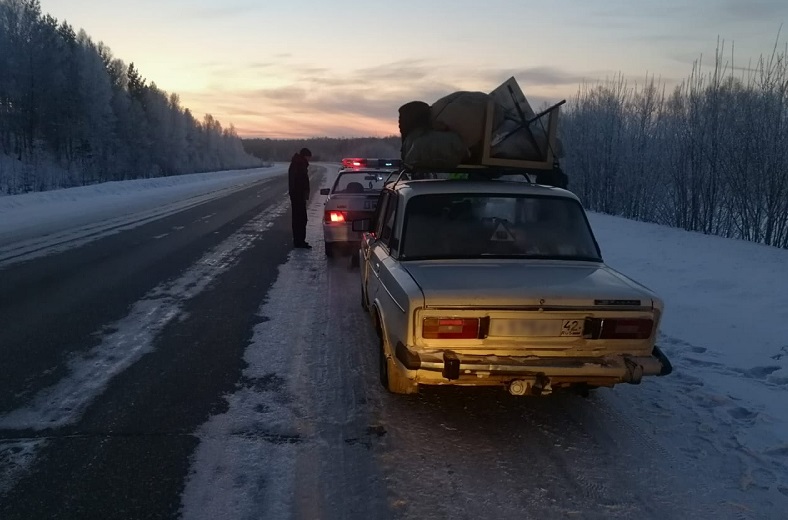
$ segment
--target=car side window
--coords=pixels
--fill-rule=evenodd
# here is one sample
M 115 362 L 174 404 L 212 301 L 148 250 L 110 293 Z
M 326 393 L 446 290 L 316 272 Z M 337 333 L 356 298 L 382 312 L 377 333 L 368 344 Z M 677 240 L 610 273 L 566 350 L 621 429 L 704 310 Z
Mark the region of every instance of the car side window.
M 397 199 L 394 194 L 390 194 L 382 220 L 382 223 L 380 237 L 381 242 L 393 248 L 397 245 L 391 243 L 393 235 L 397 203 Z
M 384 219 L 387 203 L 389 199 L 389 192 L 384 190 L 380 195 L 372 221 L 371 229 L 376 237 L 381 237 L 382 226 Z

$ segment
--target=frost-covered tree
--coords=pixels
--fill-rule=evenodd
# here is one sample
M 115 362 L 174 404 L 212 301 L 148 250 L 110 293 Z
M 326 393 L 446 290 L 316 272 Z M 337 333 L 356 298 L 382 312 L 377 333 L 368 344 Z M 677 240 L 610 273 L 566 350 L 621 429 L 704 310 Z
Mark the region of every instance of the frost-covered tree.
M 706 69 L 699 59 L 689 77 L 666 96 L 658 82 L 647 81 L 644 86 L 628 87 L 622 79 L 597 85 L 581 87 L 562 120 L 561 132 L 566 154 L 563 165 L 570 177 L 570 185 L 591 209 L 684 228 L 688 230 L 755 241 L 788 248 L 788 52 L 775 50 L 770 56 L 739 72 L 724 56 L 721 45 L 712 66 Z
M 110 49 L 102 43 L 95 44 L 84 31 L 75 32 L 71 25 L 42 14 L 38 0 L 0 0 L 0 193 L 13 193 L 121 179 L 260 165 L 260 161 L 243 152 L 241 141 L 234 132 L 224 133 L 220 123 L 209 116 L 201 123 L 182 107 L 177 95 L 167 93 L 145 79 L 133 62 L 128 65 L 112 56 Z

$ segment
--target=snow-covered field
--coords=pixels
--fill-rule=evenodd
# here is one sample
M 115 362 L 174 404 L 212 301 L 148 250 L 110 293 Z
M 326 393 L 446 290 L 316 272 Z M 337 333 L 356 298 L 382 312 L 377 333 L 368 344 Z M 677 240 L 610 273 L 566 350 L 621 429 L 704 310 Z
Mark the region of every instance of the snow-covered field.
M 294 250 L 258 314 L 265 317 L 246 353 L 245 385 L 228 398 L 229 409 L 196 432 L 201 440 L 184 493 L 182 510 L 187 518 L 246 517 L 263 507 L 274 517 L 312 517 L 333 507 L 342 507 L 349 517 L 372 515 L 383 506 L 407 517 L 436 518 L 494 511 L 506 518 L 529 506 L 546 514 L 599 518 L 674 517 L 677 511 L 728 518 L 779 518 L 788 505 L 788 251 L 597 214 L 589 215 L 607 263 L 661 294 L 666 304 L 660 342 L 675 367 L 671 376 L 599 392 L 586 401 L 519 400 L 503 395 L 500 412 L 469 409 L 469 423 L 457 424 L 446 410 L 464 406 L 465 394 L 440 394 L 412 400 L 385 394 L 376 386 L 371 345 L 375 338 L 358 305 L 357 273 L 340 259 L 326 262 L 320 247 L 321 196 L 311 202 L 308 240 L 318 246 L 312 251 Z M 0 198 L 0 266 L 29 256 L 60 250 L 227 192 L 242 184 L 285 172 L 282 164 L 271 169 L 131 182 Z M 510 496 L 533 477 L 519 472 L 532 463 L 511 456 L 531 457 L 543 469 L 559 463 L 567 477 L 543 478 L 529 504 Z M 446 442 L 478 452 L 465 454 L 480 472 L 474 476 L 467 465 L 445 469 L 422 461 Z M 495 432 L 498 441 L 523 444 L 505 451 L 484 428 L 485 418 L 517 428 L 513 414 L 526 423 L 528 432 Z M 372 467 L 359 450 L 374 448 L 380 424 L 387 424 L 386 444 L 375 453 L 381 463 Z M 327 476 L 345 485 L 347 496 L 325 496 Z M 513 481 L 496 490 L 474 482 L 512 476 Z M 652 509 L 642 495 L 652 489 L 655 503 L 670 507 L 674 515 Z M 559 506 L 554 498 L 572 489 L 578 496 Z M 383 486 L 390 490 L 385 496 L 362 496 Z M 410 416 L 410 426 L 394 419 Z M 414 474 L 433 492 L 418 486 Z M 346 449 L 333 450 L 337 438 Z M 73 381 L 63 385 L 73 393 Z
M 591 220 L 607 263 L 653 289 L 665 299 L 666 311 L 661 328 L 661 343 L 677 369 L 665 383 L 678 389 L 678 403 L 665 403 L 669 410 L 691 412 L 687 417 L 693 428 L 674 424 L 688 435 L 710 443 L 718 442 L 714 433 L 728 426 L 733 436 L 720 447 L 740 453 L 749 473 L 742 475 L 742 486 L 756 485 L 777 488 L 788 497 L 788 322 L 788 251 L 751 243 L 694 233 L 602 215 L 592 215 Z M 676 416 L 667 412 L 651 420 L 656 428 L 665 423 L 661 416 Z M 687 446 L 689 451 L 700 447 Z

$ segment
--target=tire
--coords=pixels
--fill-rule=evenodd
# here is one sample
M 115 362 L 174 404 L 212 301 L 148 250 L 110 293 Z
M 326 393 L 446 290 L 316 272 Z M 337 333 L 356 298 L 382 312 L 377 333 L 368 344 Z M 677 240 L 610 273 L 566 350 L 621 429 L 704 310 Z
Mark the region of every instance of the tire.
M 334 256 L 333 243 L 325 242 L 324 243 L 325 255 L 330 258 Z
M 418 385 L 404 375 L 396 368 L 395 361 L 386 357 L 382 338 L 381 337 L 379 352 L 379 371 L 380 381 L 383 387 L 391 393 L 396 394 L 416 394 L 418 391 Z
M 369 306 L 367 302 L 365 293 L 364 292 L 363 284 L 361 285 L 360 294 L 361 305 L 362 309 L 366 312 L 369 312 Z
M 379 379 L 381 386 L 388 390 L 388 366 L 383 347 L 382 341 L 381 339 L 379 347 L 378 365 L 379 371 Z
M 573 385 L 572 389 L 574 393 L 582 397 L 587 398 L 593 395 L 593 391 L 598 387 L 590 385 L 583 383 L 579 383 L 574 385 Z

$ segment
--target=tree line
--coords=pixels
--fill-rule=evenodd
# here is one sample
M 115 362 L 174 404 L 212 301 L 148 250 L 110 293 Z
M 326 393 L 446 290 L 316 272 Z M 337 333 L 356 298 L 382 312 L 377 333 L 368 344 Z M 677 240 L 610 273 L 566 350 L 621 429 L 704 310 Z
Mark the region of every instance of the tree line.
M 245 152 L 242 142 L 231 125 L 227 130 L 209 114 L 199 122 L 187 108 L 181 107 L 178 94 L 169 94 L 144 78 L 134 65 L 113 57 L 111 50 L 102 43 L 95 44 L 84 31 L 75 32 L 72 26 L 42 13 L 39 0 L 0 0 L 0 193 L 10 194 L 133 178 L 180 174 L 256 166 L 262 162 Z
M 712 64 L 705 69 L 701 60 L 696 62 L 689 77 L 670 92 L 652 77 L 643 85 L 630 85 L 621 75 L 606 83 L 582 86 L 562 118 L 560 131 L 566 155 L 561 163 L 570 178 L 570 189 L 579 195 L 588 209 L 730 238 L 742 239 L 788 249 L 788 52 L 775 50 L 746 69 L 734 68 L 719 46 Z

